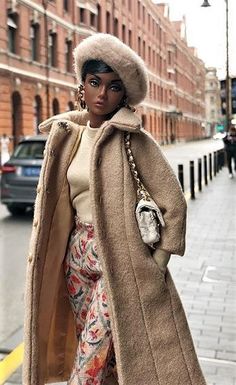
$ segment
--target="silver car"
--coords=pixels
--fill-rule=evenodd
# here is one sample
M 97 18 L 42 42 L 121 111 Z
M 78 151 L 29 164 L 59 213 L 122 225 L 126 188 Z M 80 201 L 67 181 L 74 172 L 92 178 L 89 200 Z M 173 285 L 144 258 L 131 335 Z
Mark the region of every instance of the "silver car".
M 20 215 L 25 213 L 27 209 L 33 207 L 36 195 L 36 189 L 43 159 L 43 153 L 47 137 L 45 136 L 39 135 L 35 136 L 29 137 L 20 141 L 9 160 L 2 166 L 1 189 L 1 200 L 2 204 L 6 205 L 9 211 L 13 215 Z

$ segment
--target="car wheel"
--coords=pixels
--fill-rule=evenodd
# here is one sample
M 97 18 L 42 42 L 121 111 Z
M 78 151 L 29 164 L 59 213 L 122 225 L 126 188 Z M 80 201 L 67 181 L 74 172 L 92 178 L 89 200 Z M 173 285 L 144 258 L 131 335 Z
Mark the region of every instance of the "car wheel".
M 26 211 L 26 207 L 14 205 L 7 205 L 7 208 L 10 213 L 14 216 L 19 216 L 24 215 Z

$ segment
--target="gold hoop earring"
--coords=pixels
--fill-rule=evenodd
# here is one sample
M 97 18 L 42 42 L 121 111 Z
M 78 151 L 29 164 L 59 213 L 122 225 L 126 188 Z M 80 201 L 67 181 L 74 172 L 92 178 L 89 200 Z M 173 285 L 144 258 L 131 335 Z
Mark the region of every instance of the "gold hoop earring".
M 76 108 L 80 110 L 82 109 L 82 110 L 86 109 L 86 104 L 84 98 L 83 100 L 84 96 L 84 86 L 81 84 L 80 84 L 77 89 L 76 95 L 76 99 L 75 104 Z

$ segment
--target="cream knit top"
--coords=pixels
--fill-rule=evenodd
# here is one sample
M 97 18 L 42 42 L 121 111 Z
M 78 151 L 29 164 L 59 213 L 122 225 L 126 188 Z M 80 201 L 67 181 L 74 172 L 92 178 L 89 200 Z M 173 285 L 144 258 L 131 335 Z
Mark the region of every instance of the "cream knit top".
M 92 149 L 97 131 L 100 129 L 98 128 L 91 128 L 88 121 L 88 123 L 82 134 L 82 135 L 79 147 L 68 169 L 67 174 L 67 178 L 69 183 L 70 189 L 70 196 L 72 205 L 81 221 L 87 223 L 92 223 L 92 212 L 91 208 L 89 183 L 90 173 L 90 162 Z

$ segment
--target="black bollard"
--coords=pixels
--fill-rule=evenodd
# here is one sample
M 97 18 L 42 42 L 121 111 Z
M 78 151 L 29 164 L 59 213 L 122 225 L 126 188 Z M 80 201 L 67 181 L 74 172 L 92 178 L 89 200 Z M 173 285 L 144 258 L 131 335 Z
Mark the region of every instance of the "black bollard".
M 190 161 L 190 189 L 191 199 L 195 199 L 195 188 L 194 167 L 194 161 Z
M 209 157 L 209 177 L 211 181 L 212 179 L 212 155 L 210 152 Z
M 202 191 L 202 160 L 200 157 L 198 160 L 198 190 L 201 191 Z
M 226 158 L 226 153 L 224 149 L 222 149 L 222 167 L 225 167 L 227 163 Z
M 184 191 L 184 169 L 182 164 L 179 164 L 178 167 L 178 177 L 180 184 L 182 188 L 183 193 Z
M 217 170 L 217 161 L 216 152 L 215 150 L 213 155 L 214 157 L 213 162 L 214 176 L 216 176 Z
M 208 181 L 207 168 L 207 157 L 208 156 L 204 155 L 204 175 L 205 185 L 208 185 Z
M 217 158 L 217 174 L 220 170 L 220 150 L 217 150 L 216 154 Z

